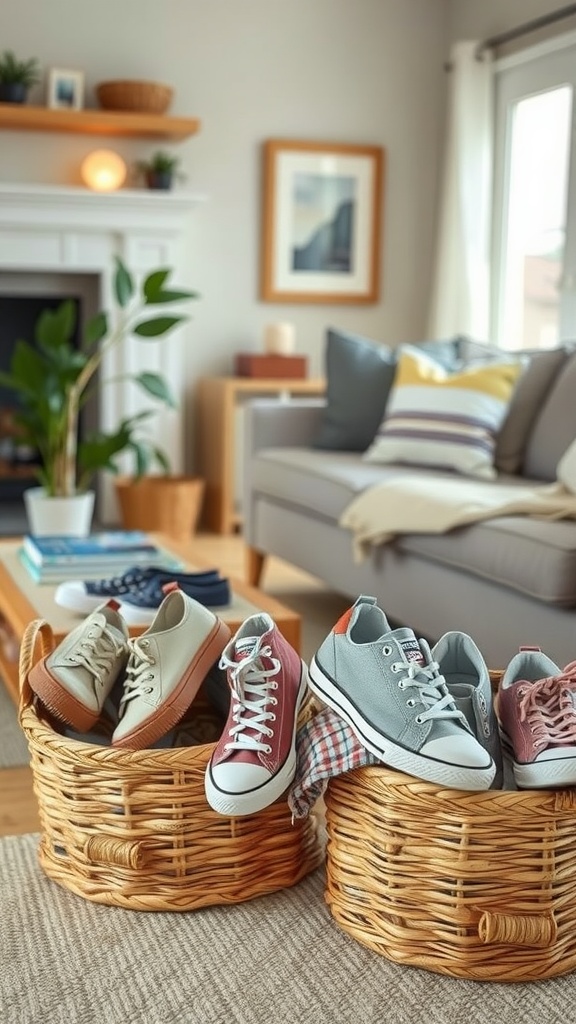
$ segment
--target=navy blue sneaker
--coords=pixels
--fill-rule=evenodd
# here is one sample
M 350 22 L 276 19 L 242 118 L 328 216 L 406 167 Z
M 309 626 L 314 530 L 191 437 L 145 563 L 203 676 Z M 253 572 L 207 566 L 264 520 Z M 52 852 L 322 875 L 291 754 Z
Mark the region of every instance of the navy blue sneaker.
M 231 599 L 228 579 L 219 577 L 209 580 L 197 581 L 196 574 L 172 573 L 169 578 L 154 578 L 136 592 L 130 593 L 120 602 L 119 613 L 127 625 L 147 625 L 153 622 L 160 606 L 170 590 L 179 589 L 188 596 L 207 608 L 215 608 L 229 605 Z
M 172 581 L 178 582 L 182 580 L 191 585 L 193 583 L 199 587 L 217 582 L 221 579 L 219 572 L 214 569 L 186 574 L 178 573 L 173 569 L 154 566 L 132 566 L 120 575 L 104 579 L 88 581 L 72 580 L 62 582 L 56 589 L 54 600 L 60 606 L 83 615 L 89 614 L 104 601 L 113 598 L 117 599 L 130 598 L 147 590 L 152 581 L 158 580 L 160 593 L 163 585 Z

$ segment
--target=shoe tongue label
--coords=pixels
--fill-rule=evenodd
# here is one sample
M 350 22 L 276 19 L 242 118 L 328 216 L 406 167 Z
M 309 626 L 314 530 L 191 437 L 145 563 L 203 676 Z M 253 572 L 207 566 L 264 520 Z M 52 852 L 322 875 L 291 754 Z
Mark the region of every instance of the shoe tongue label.
M 413 636 L 402 639 L 399 640 L 400 646 L 407 661 L 410 662 L 415 662 L 419 664 L 424 664 L 424 658 L 417 639 Z
M 235 652 L 237 660 L 242 660 L 250 655 L 257 650 L 261 639 L 261 637 L 244 637 L 237 640 L 235 646 Z

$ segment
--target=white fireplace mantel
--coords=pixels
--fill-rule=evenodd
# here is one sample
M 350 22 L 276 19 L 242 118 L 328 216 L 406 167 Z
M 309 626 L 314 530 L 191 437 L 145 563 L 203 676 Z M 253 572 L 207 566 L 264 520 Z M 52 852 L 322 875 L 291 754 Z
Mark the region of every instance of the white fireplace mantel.
M 181 287 L 194 289 L 188 278 L 189 256 L 192 239 L 191 213 L 206 197 L 183 191 L 121 190 L 110 193 L 98 193 L 82 188 L 34 185 L 0 184 L 0 289 L 6 272 L 30 275 L 30 293 L 35 289 L 34 274 L 96 275 L 101 309 L 113 307 L 113 274 L 116 256 L 121 258 L 135 276 L 140 277 L 150 270 L 169 267 L 173 271 L 171 281 Z M 103 367 L 103 378 L 131 375 L 142 369 L 161 371 L 168 379 L 179 406 L 183 405 L 185 392 L 184 345 L 186 330 L 185 326 L 163 340 L 143 342 L 133 338 L 109 354 Z M 99 414 L 101 425 L 106 429 L 113 427 L 124 416 L 140 410 L 144 404 L 138 388 L 129 382 L 118 382 L 101 389 Z M 154 438 L 170 455 L 173 472 L 180 473 L 184 467 L 183 415 L 161 409 L 153 420 Z M 100 492 L 99 514 L 105 522 L 114 519 L 116 510 L 109 480 L 103 480 Z

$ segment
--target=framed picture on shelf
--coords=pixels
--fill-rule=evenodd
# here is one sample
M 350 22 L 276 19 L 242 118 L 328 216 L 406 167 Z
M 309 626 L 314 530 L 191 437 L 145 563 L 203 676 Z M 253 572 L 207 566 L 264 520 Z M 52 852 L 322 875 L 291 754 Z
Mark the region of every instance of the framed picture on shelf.
M 379 289 L 383 183 L 385 153 L 381 146 L 319 143 L 303 141 L 269 140 L 264 143 L 261 297 L 265 301 L 335 303 L 372 303 L 378 301 Z
M 52 109 L 61 109 L 78 110 L 82 108 L 84 96 L 84 72 L 77 70 L 51 68 L 48 75 L 48 93 L 47 106 Z

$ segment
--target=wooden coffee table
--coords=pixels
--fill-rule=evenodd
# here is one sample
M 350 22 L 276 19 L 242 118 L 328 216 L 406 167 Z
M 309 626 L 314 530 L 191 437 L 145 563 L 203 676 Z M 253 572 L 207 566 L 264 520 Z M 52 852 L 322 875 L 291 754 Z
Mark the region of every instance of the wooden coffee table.
M 83 615 L 75 615 L 54 603 L 55 585 L 35 584 L 18 557 L 19 541 L 0 541 L 0 674 L 15 703 L 19 702 L 18 656 L 20 643 L 27 625 L 32 619 L 44 619 L 51 625 L 56 644 L 82 620 Z M 301 620 L 299 615 L 259 589 L 229 576 L 232 600 L 229 606 L 214 610 L 229 626 L 233 634 L 246 618 L 260 610 L 269 613 L 285 637 L 296 650 L 300 650 L 301 634 Z M 188 571 L 206 568 L 195 556 L 192 562 L 190 545 L 170 539 L 162 535 L 154 534 L 153 539 L 157 545 L 180 558 Z M 136 636 L 145 631 L 147 626 L 130 627 L 131 635 Z

